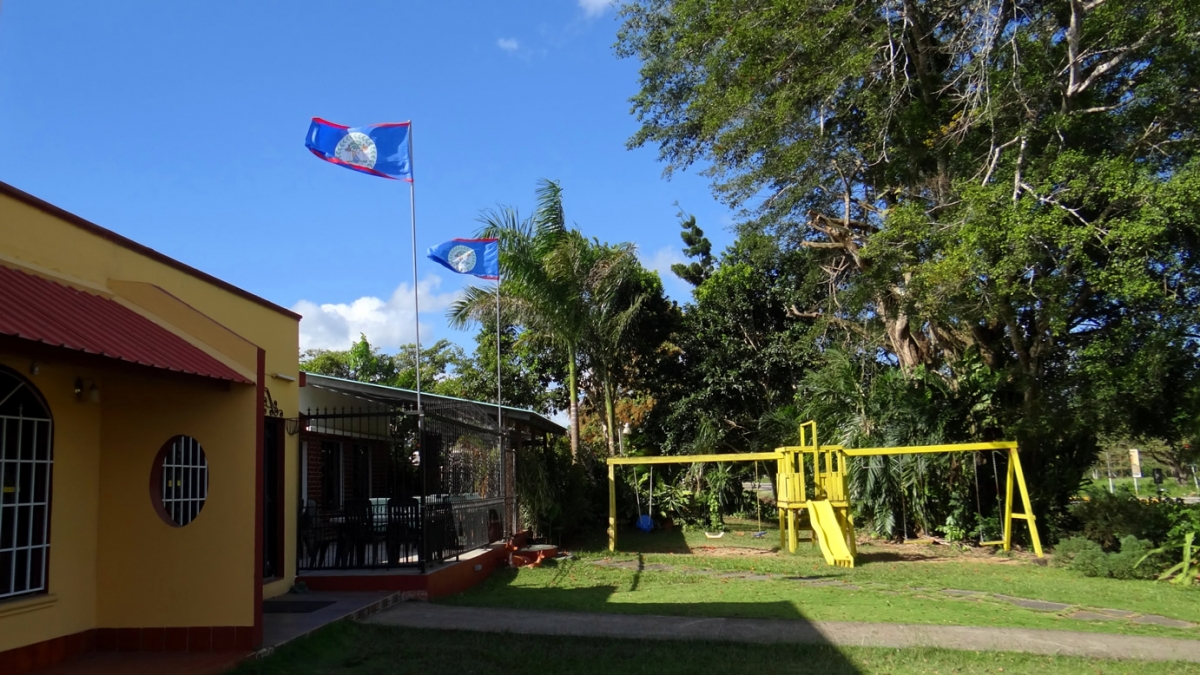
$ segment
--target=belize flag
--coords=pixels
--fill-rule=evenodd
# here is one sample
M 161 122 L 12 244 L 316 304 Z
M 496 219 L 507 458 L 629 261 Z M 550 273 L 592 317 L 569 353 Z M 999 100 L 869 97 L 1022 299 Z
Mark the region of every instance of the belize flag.
M 427 254 L 429 258 L 457 273 L 468 274 L 487 279 L 499 280 L 499 243 L 497 239 L 454 239 L 439 245 L 428 249 Z
M 411 122 L 379 124 L 355 128 L 335 124 L 319 118 L 313 118 L 305 142 L 306 147 L 320 159 L 368 174 L 391 179 L 402 179 L 408 182 L 413 180 L 411 149 Z

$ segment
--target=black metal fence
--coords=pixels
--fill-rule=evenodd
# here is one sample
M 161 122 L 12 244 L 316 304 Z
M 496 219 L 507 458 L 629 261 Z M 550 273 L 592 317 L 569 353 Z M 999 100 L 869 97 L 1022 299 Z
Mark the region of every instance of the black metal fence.
M 300 570 L 392 568 L 439 563 L 509 535 L 507 511 L 513 508 L 512 488 L 503 484 L 513 473 L 503 470 L 502 440 L 493 418 L 489 419 L 466 406 L 443 405 L 425 408 L 423 442 L 417 445 L 418 427 L 415 413 L 408 407 L 312 410 L 300 419 L 306 470 L 302 472 L 304 501 L 298 526 L 298 559 Z

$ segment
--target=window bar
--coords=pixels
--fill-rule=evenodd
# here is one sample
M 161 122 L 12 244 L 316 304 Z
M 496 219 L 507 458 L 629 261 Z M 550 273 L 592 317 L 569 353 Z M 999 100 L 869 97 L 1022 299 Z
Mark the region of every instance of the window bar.
M 186 464 L 186 445 L 182 438 L 175 442 L 176 455 L 172 471 L 173 481 L 173 488 L 172 492 L 173 504 L 172 512 L 175 523 L 181 523 L 183 518 L 182 505 L 182 500 L 186 494 L 183 482 L 183 468 Z
M 195 439 L 190 438 L 186 441 L 188 448 L 188 465 L 185 471 L 188 483 L 187 488 L 187 500 L 185 503 L 185 517 L 189 525 L 195 517 L 195 505 L 198 492 L 198 473 L 196 468 L 198 464 L 198 456 Z
M 26 555 L 24 591 L 31 591 L 31 575 L 33 543 L 33 524 L 35 508 L 33 504 L 35 496 L 33 486 L 36 479 L 37 439 L 37 424 L 35 420 L 32 424 L 32 434 L 30 470 L 30 493 L 27 497 L 28 523 L 25 557 Z
M 188 524 L 196 519 L 196 498 L 199 494 L 200 473 L 197 469 L 200 463 L 200 454 L 197 450 L 196 443 L 196 438 L 187 437 L 187 452 L 188 456 L 187 469 L 187 482 L 191 484 L 187 486 L 187 520 Z
M 206 458 L 201 465 L 201 474 L 203 479 L 201 483 L 202 489 L 201 506 L 207 499 L 209 484 L 209 474 Z M 283 471 L 282 466 L 278 470 Z
M 16 478 L 14 484 L 14 499 L 11 507 L 14 519 L 19 518 L 21 464 L 20 455 L 23 436 L 23 411 L 19 407 L 17 418 L 17 442 L 15 449 Z M 14 521 L 11 546 L 9 593 L 11 595 L 16 593 L 16 574 L 18 550 L 18 526 Z
M 6 459 L 8 455 L 7 444 L 8 417 L 0 418 L 0 533 L 3 533 L 3 524 L 8 507 L 4 505 L 4 495 L 3 488 L 5 484 L 5 480 L 7 465 Z M 4 597 L 12 592 L 11 586 L 6 590 L 0 581 L 0 597 Z M 5 550 L 5 542 L 0 537 L 0 553 Z M 11 554 L 15 556 L 15 551 Z
M 176 510 L 177 505 L 176 468 L 178 464 L 179 454 L 179 441 L 177 440 L 172 443 L 168 463 L 164 468 L 164 472 L 168 478 L 167 485 L 167 493 L 168 497 L 166 507 L 172 521 L 178 522 L 178 514 Z
M 50 546 L 49 531 L 51 492 L 51 479 L 53 459 L 52 451 L 53 447 L 53 427 L 51 421 L 46 421 L 46 448 L 45 461 L 46 469 L 44 481 L 44 500 L 42 540 L 42 564 L 40 590 L 48 589 L 48 551 Z
M 184 513 L 189 525 L 195 517 L 194 508 L 198 491 L 196 467 L 198 463 L 198 454 L 196 441 L 190 437 L 187 441 L 189 459 L 185 474 L 188 483 L 187 488 L 187 500 L 184 505 L 185 507 Z
M 175 442 L 176 452 L 172 474 L 174 479 L 172 492 L 173 502 L 173 519 L 178 523 L 182 523 L 183 513 L 183 500 L 186 495 L 186 489 L 183 482 L 183 472 L 187 462 L 186 451 L 186 442 L 181 439 Z

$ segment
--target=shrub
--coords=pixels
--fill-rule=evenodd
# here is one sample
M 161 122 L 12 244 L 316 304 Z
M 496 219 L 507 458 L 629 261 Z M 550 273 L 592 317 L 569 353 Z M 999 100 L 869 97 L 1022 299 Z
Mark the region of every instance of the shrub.
M 1151 543 L 1132 536 L 1123 537 L 1120 541 L 1118 551 L 1106 553 L 1098 543 L 1084 537 L 1077 536 L 1061 541 L 1055 550 L 1054 565 L 1074 570 L 1087 577 L 1095 577 L 1125 579 L 1150 579 L 1156 577 L 1169 563 L 1168 557 L 1156 554 L 1139 565 L 1139 561 L 1151 550 Z
M 1181 542 L 1171 544 L 1148 552 L 1144 558 L 1137 564 L 1142 564 L 1149 561 L 1156 556 L 1166 556 L 1167 564 L 1181 558 L 1183 559 L 1169 567 L 1158 576 L 1158 580 L 1166 580 L 1170 579 L 1172 584 L 1189 585 L 1200 580 L 1200 547 L 1196 546 L 1196 532 L 1188 532 L 1183 537 Z M 1177 549 L 1179 554 L 1173 555 Z
M 1167 539 L 1175 523 L 1174 519 L 1179 518 L 1178 510 L 1188 508 L 1166 503 L 1140 501 L 1127 489 L 1118 490 L 1114 495 L 1098 488 L 1086 492 L 1085 499 L 1071 506 L 1071 514 L 1079 522 L 1082 535 L 1096 543 L 1106 552 L 1118 551 L 1122 538 L 1130 536 L 1160 544 Z
M 1164 541 L 1180 543 L 1188 532 L 1200 532 L 1200 505 L 1185 505 L 1177 503 L 1166 507 L 1171 527 Z
M 1139 563 L 1153 547 L 1152 543 L 1132 536 L 1122 538 L 1119 552 L 1107 554 L 1107 572 L 1110 577 L 1120 579 L 1153 579 L 1169 564 L 1166 556 L 1158 555 L 1152 556 L 1144 562 Z
M 1094 550 L 1101 551 L 1100 545 L 1084 537 L 1076 536 L 1059 542 L 1054 551 L 1053 565 L 1061 567 L 1071 568 L 1075 560 L 1080 554 Z

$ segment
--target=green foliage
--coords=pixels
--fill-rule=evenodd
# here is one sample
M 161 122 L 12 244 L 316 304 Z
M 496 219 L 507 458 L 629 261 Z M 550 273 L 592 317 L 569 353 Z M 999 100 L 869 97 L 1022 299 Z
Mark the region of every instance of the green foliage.
M 1168 566 L 1166 557 L 1150 551 L 1151 543 L 1133 536 L 1126 536 L 1121 539 L 1118 550 L 1108 553 L 1097 543 L 1084 537 L 1073 537 L 1059 542 L 1054 551 L 1054 565 L 1072 569 L 1088 577 L 1108 577 L 1118 579 L 1152 579 Z
M 531 524 L 537 536 L 550 538 L 559 543 L 592 532 L 603 523 L 607 513 L 607 483 L 603 463 L 590 454 L 573 461 L 568 441 L 561 437 L 554 437 L 549 444 L 528 444 L 519 456 L 517 462 L 517 492 L 524 522 Z
M 415 344 L 402 345 L 396 354 L 390 355 L 371 345 L 364 334 L 347 350 L 308 349 L 300 358 L 300 369 L 307 372 L 413 390 L 416 385 Z M 468 363 L 460 347 L 444 339 L 422 347 L 421 358 L 421 373 L 422 391 L 451 396 L 462 396 L 463 392 L 457 375 Z
M 504 323 L 500 338 L 500 350 L 503 404 L 549 414 L 567 407 L 565 390 L 555 385 L 566 381 L 565 358 L 550 340 L 542 335 Z M 475 337 L 476 348 L 469 362 L 459 369 L 458 376 L 463 398 L 485 401 L 494 400 L 497 392 L 496 374 L 497 368 L 496 320 L 494 316 L 483 322 Z
M 592 398 L 602 407 L 610 454 L 615 454 L 616 400 L 623 375 L 623 365 L 629 358 L 639 330 L 651 325 L 642 319 L 648 306 L 660 311 L 666 304 L 660 284 L 639 265 L 633 244 L 605 244 L 566 226 L 560 184 L 544 179 L 537 188 L 537 208 L 531 218 L 522 218 L 515 208 L 483 211 L 479 235 L 500 240 L 501 288 L 468 287 L 447 313 L 456 327 L 486 323 L 494 315 L 497 299 L 507 320 L 520 328 L 521 335 L 550 344 L 550 352 L 565 360 L 565 386 L 570 414 L 572 454 L 580 455 L 579 391 L 581 370 L 586 376 Z
M 1084 494 L 1086 498 L 1072 505 L 1070 513 L 1079 524 L 1082 536 L 1098 544 L 1104 551 L 1117 551 L 1123 538 L 1130 536 L 1160 544 L 1165 541 L 1176 522 L 1188 522 L 1185 515 L 1194 510 L 1172 504 L 1141 501 L 1127 491 L 1118 491 L 1113 494 L 1097 489 L 1093 489 Z
M 701 228 L 697 225 L 695 215 L 690 215 L 683 219 L 681 213 L 681 237 L 686 246 L 683 251 L 685 256 L 697 259 L 689 264 L 678 263 L 671 265 L 671 271 L 680 278 L 693 286 L 698 286 L 706 280 L 713 272 L 715 260 L 712 255 L 712 245 Z
M 696 376 L 675 390 L 662 445 L 671 452 L 685 452 L 702 437 L 716 447 L 752 449 L 757 441 L 755 420 L 793 404 L 839 419 L 835 436 L 915 442 L 922 438 L 1018 439 L 1039 522 L 1056 534 L 1065 524 L 1064 511 L 1097 451 L 1097 434 L 1119 432 L 1157 437 L 1173 450 L 1192 445 L 1200 417 L 1200 365 L 1194 336 L 1200 333 L 1200 160 L 1194 124 L 1200 109 L 1200 16 L 1188 0 L 1020 3 L 1009 12 L 969 0 L 834 4 L 823 0 L 638 0 L 625 5 L 617 53 L 640 60 L 641 86 L 631 102 L 641 125 L 629 145 L 656 145 L 668 173 L 702 162 L 719 198 L 748 214 L 734 248 L 762 249 L 769 238 L 779 265 L 743 267 L 737 254 L 727 254 L 695 291 L 695 305 L 686 311 L 682 361 Z M 964 520 L 960 488 L 941 491 L 934 478 L 950 469 L 899 461 L 868 466 L 856 485 L 877 531 L 892 532 L 910 516 L 924 529 Z M 791 400 L 801 379 L 816 393 L 826 401 Z M 802 378 L 807 365 L 824 374 Z
M 1182 560 L 1164 571 L 1158 576 L 1158 580 L 1169 580 L 1173 583 L 1181 585 L 1189 585 L 1200 581 L 1200 546 L 1195 546 L 1196 531 L 1186 532 L 1177 543 L 1147 552 L 1135 565 L 1139 566 L 1150 560 L 1174 553 L 1175 548 L 1179 551 L 1178 555 Z
M 660 480 L 656 482 L 654 490 L 654 500 L 655 516 L 668 519 L 678 524 L 682 524 L 687 521 L 694 508 L 694 497 L 692 491 L 683 486 L 664 482 Z
M 802 264 L 804 252 L 785 253 L 771 237 L 745 237 L 723 254 L 720 266 L 694 290 L 693 302 L 685 306 L 681 323 L 671 342 L 675 350 L 652 392 L 659 403 L 645 424 L 648 444 L 660 447 L 665 454 L 691 454 L 707 452 L 742 452 L 773 448 L 780 433 L 779 425 L 761 425 L 763 417 L 792 403 L 797 384 L 814 353 L 812 327 L 789 316 L 790 308 L 812 290 Z

